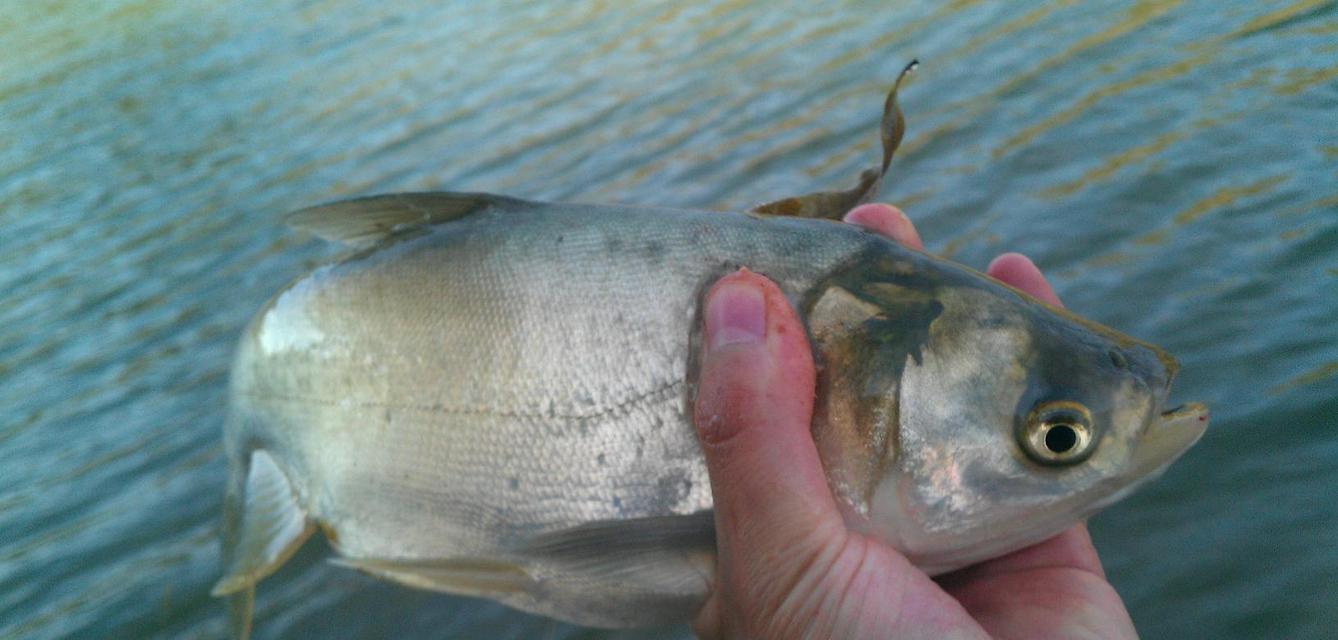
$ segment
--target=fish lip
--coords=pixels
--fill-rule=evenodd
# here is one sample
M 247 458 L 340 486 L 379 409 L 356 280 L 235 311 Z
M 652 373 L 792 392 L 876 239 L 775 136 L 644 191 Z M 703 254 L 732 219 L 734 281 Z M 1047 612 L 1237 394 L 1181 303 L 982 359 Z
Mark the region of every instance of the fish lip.
M 1136 466 L 1142 473 L 1151 473 L 1163 469 L 1183 454 L 1200 439 L 1205 432 L 1209 421 L 1209 411 L 1205 405 L 1195 402 L 1191 402 L 1164 411 L 1152 422 L 1135 452 Z
M 1209 415 L 1209 410 L 1204 404 L 1196 402 L 1186 403 L 1165 411 L 1161 412 L 1161 419 L 1163 423 L 1170 421 L 1180 422 L 1192 419 L 1193 422 L 1201 422 L 1206 427 Z

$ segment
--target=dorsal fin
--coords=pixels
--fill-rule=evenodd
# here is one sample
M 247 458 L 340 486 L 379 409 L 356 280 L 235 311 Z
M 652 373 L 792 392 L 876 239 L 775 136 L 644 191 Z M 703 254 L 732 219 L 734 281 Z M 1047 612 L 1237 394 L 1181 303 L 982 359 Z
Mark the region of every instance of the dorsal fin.
M 880 135 L 883 151 L 881 167 L 870 168 L 863 171 L 855 188 L 845 191 L 832 191 L 818 192 L 774 201 L 751 208 L 751 212 L 769 215 L 839 219 L 854 206 L 871 201 L 877 196 L 881 181 L 888 169 L 892 158 L 904 135 L 905 121 L 897 101 L 897 93 L 901 83 L 918 64 L 918 60 L 914 60 L 902 70 L 887 97 L 880 126 Z
M 286 222 L 293 228 L 309 232 L 329 241 L 340 242 L 355 248 L 366 248 L 396 232 L 453 221 L 497 205 L 527 205 L 526 201 L 497 195 L 478 193 L 424 192 L 378 195 L 334 202 L 302 209 L 287 215 Z

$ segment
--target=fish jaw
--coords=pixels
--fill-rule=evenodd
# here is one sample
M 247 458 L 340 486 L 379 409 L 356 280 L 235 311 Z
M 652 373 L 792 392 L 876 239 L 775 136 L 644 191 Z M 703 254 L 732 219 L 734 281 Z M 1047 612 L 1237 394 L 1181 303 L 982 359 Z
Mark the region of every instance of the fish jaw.
M 1196 402 L 1186 404 L 1164 412 L 1152 421 L 1133 454 L 1133 475 L 1154 477 L 1182 455 L 1200 439 L 1205 432 L 1209 421 L 1209 411 L 1205 405 Z

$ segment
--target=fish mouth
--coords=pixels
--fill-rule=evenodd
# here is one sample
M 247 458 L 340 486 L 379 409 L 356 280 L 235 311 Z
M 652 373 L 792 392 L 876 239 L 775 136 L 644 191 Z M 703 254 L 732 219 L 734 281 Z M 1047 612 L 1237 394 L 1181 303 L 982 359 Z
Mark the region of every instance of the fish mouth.
M 1163 468 L 1171 463 L 1197 442 L 1206 430 L 1209 419 L 1209 412 L 1206 406 L 1200 403 L 1187 403 L 1161 413 L 1148 428 L 1135 453 L 1137 467 L 1144 472 L 1152 472 Z

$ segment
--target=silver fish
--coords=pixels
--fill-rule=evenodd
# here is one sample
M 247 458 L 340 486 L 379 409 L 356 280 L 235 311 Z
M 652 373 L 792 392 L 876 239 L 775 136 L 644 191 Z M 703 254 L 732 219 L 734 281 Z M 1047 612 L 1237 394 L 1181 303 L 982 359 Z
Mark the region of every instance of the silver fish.
M 1197 404 L 1169 410 L 1164 406 L 1177 365 L 1164 351 L 1040 302 L 969 268 L 921 253 L 854 226 L 794 215 L 830 217 L 873 197 L 903 128 L 894 89 L 885 106 L 883 168 L 866 173 L 857 189 L 783 200 L 747 213 L 531 202 L 487 194 L 400 194 L 340 202 L 295 213 L 293 224 L 354 247 L 355 253 L 303 276 L 273 297 L 255 316 L 241 340 L 231 376 L 231 406 L 224 437 L 231 468 L 224 513 L 224 574 L 213 593 L 231 597 L 244 636 L 256 583 L 276 570 L 318 528 L 325 532 L 344 565 L 409 586 L 491 598 L 514 607 L 590 626 L 627 627 L 687 620 L 703 602 L 713 573 L 714 535 L 708 477 L 691 422 L 702 294 L 715 279 L 744 265 L 777 281 L 807 326 L 821 373 L 812 429 L 831 487 L 852 526 L 889 542 L 929 573 L 940 573 L 997 556 L 1052 536 L 1159 474 L 1204 432 L 1207 411 Z

